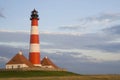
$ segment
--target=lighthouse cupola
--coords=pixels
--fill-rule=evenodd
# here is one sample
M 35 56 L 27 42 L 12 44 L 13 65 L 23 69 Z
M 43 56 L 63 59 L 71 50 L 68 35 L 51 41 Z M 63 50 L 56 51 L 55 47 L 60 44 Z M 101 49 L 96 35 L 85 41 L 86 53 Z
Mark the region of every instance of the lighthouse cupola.
M 35 19 L 39 20 L 39 18 L 37 17 L 39 17 L 38 13 L 35 9 L 30 13 L 32 13 L 31 16 L 30 20 Z

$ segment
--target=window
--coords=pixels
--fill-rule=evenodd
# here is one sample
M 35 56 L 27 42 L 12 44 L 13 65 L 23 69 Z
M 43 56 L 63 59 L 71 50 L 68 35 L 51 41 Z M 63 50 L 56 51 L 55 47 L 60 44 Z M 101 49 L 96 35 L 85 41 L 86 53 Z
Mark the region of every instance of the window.
M 18 65 L 18 68 L 20 68 L 20 65 Z
M 12 65 L 12 70 L 14 68 Z

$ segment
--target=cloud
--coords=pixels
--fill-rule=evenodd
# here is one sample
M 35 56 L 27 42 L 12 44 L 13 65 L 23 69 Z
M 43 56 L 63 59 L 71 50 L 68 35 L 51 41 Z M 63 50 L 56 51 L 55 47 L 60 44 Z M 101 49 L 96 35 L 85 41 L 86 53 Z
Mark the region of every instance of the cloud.
M 0 56 L 0 68 L 4 68 L 5 67 L 5 63 L 9 60 L 7 57 Z
M 29 40 L 29 33 L 21 31 L 17 31 L 7 30 L 0 30 L 0 42 L 9 42 L 7 41 L 12 42 L 28 42 Z
M 104 29 L 111 26 L 112 25 L 118 24 L 120 21 L 120 13 L 101 13 L 103 14 L 93 15 L 95 16 L 90 16 L 82 18 L 79 19 L 77 23 L 78 24 L 71 24 L 73 25 L 67 24 L 69 25 L 64 25 L 64 24 L 57 29 L 63 30 L 66 30 L 75 31 L 73 32 L 78 31 L 82 33 L 82 34 L 91 33 L 95 33 Z
M 0 11 L 0 16 L 1 18 L 5 18 L 5 17 Z
M 23 49 L 27 48 L 28 50 L 28 43 L 24 42 L 0 42 L 1 47 L 2 45 L 7 46 L 13 47 L 16 48 L 25 48 Z
M 47 47 L 48 50 L 49 47 L 55 49 L 53 48 L 66 49 L 71 49 L 69 50 L 75 49 L 79 49 L 94 50 L 98 50 L 108 52 L 118 53 L 120 52 L 119 48 L 119 44 L 116 44 L 115 41 L 116 43 L 115 39 L 119 38 L 116 36 L 110 35 L 112 34 L 108 35 L 110 34 L 105 34 L 105 31 L 104 33 L 84 34 L 78 36 L 76 35 L 57 35 L 41 34 L 41 41 L 44 41 L 52 44 L 54 45 L 49 45 L 51 46 Z M 45 46 L 41 46 L 42 48 L 46 48 L 46 46 L 44 47 Z M 109 42 L 113 42 L 114 41 L 114 43 L 111 43 Z M 46 39 L 47 38 L 49 39 Z
M 120 61 L 119 55 L 120 56 L 119 44 L 116 44 L 115 41 L 119 40 L 117 36 L 111 33 L 112 34 L 108 34 L 106 30 L 102 31 L 104 32 L 98 33 L 81 34 L 79 33 L 72 33 L 50 32 L 41 32 L 40 35 L 41 44 L 40 47 L 42 58 L 45 56 L 47 56 L 55 62 L 58 66 L 69 69 L 69 70 L 78 72 L 78 70 L 80 74 L 81 70 L 81 68 L 83 73 L 85 72 L 89 72 L 89 70 L 95 70 L 92 68 L 96 68 L 97 65 L 97 67 L 98 71 L 96 73 L 101 71 L 105 72 L 104 71 L 108 72 L 104 68 L 106 66 L 108 67 L 114 65 L 116 66 L 111 67 L 112 69 L 109 68 L 109 70 L 114 72 L 115 71 L 117 66 L 118 66 L 118 62 Z M 2 57 L 4 56 L 9 59 L 11 59 L 22 47 L 23 52 L 26 57 L 28 57 L 29 51 L 28 46 L 24 46 L 28 44 L 29 44 L 29 33 L 25 33 L 18 31 L 20 32 L 14 31 L 16 32 L 10 31 L 6 31 L 2 30 L 4 31 L 0 31 L 0 48 L 1 52 L 0 56 Z M 100 65 L 104 67 L 100 68 Z M 88 71 L 84 71 L 87 70 L 84 68 L 87 68 Z M 89 66 L 89 68 L 84 66 Z M 94 74 L 94 71 L 90 72 L 92 73 L 93 72 Z M 96 66 L 92 66 L 92 65 L 96 65 Z M 109 65 L 106 64 L 110 63 L 109 64 Z M 116 28 L 115 26 L 114 28 Z M 25 47 L 27 48 L 24 48 Z M 103 68 L 103 70 L 102 69 Z
M 90 49 L 96 49 L 107 52 L 113 52 L 115 54 L 119 54 L 120 50 L 119 51 L 120 47 L 120 43 L 118 43 L 115 41 L 114 43 L 110 43 L 110 40 L 108 43 L 100 44 L 99 46 L 97 45 L 92 45 L 88 46 L 92 48 Z M 115 42 L 116 42 L 116 43 L 115 44 Z
M 5 18 L 5 14 L 4 16 L 3 13 L 1 9 L 0 10 L 0 18 Z
M 40 45 L 47 46 L 54 45 L 51 43 L 45 42 L 41 42 Z
M 108 74 L 120 73 L 119 66 L 120 66 L 119 61 L 107 61 L 99 62 L 95 60 L 95 59 L 88 56 L 85 56 L 83 52 L 83 54 L 79 53 L 67 52 L 64 53 L 63 51 L 61 56 L 61 54 L 59 51 L 59 54 L 51 53 L 51 54 L 43 52 L 41 52 L 42 57 L 43 56 L 47 56 L 46 55 L 57 65 L 63 68 L 65 68 L 69 71 L 76 72 L 82 74 L 105 74 L 106 72 L 106 74 L 110 73 Z M 79 57 L 76 58 L 76 56 L 79 56 Z M 96 56 L 100 56 L 98 55 L 96 54 Z M 106 56 L 110 56 L 108 55 L 110 54 L 106 55 Z M 78 55 L 81 55 L 81 58 L 80 56 Z
M 92 50 L 97 50 L 109 52 L 117 52 L 118 54 L 119 50 L 119 44 L 111 43 L 109 42 L 114 41 L 116 41 L 113 39 L 117 39 L 117 37 L 112 35 L 113 36 L 109 36 L 109 34 L 104 34 L 107 32 L 102 33 L 90 34 L 82 34 L 80 35 L 76 33 L 76 35 L 72 35 L 74 34 L 70 33 L 71 34 L 67 33 L 51 32 L 50 32 L 42 32 L 40 37 L 41 43 L 41 48 L 46 49 L 50 50 L 49 49 L 49 48 L 54 49 L 64 49 L 62 50 L 67 49 L 65 50 L 69 49 L 73 50 L 77 49 L 76 50 L 80 49 L 81 51 L 81 49 Z M 15 47 L 23 48 L 28 49 L 27 47 L 29 46 L 29 35 L 28 33 L 16 32 L 0 32 L 0 45 L 5 45 Z
M 53 35 L 53 36 L 57 35 L 62 36 L 60 35 L 70 36 L 74 35 L 72 36 L 79 36 L 83 34 L 79 32 L 73 32 L 75 33 L 71 32 L 72 33 L 66 32 L 56 32 L 44 31 L 40 31 L 40 34 L 43 35 Z
M 90 23 L 94 24 L 92 23 L 97 24 L 103 24 L 103 25 L 111 23 L 115 21 L 120 21 L 120 13 L 103 13 L 103 14 L 96 16 L 89 17 L 81 19 L 79 20 L 84 23 L 85 26 L 87 24 Z
M 120 35 L 120 31 L 119 33 L 120 30 L 120 26 L 119 25 L 116 25 L 109 27 L 102 30 L 100 34 L 99 32 L 99 36 L 97 32 L 97 36 L 93 39 L 96 39 L 92 41 L 94 41 L 97 40 L 98 44 L 95 42 L 97 44 L 92 44 L 88 45 L 89 48 L 94 49 L 99 49 L 97 50 L 108 52 L 112 52 L 116 54 L 119 54 L 120 50 L 120 37 L 119 39 Z
M 8 58 L 0 56 L 0 62 L 7 62 L 8 60 Z
M 65 30 L 78 30 L 80 27 L 80 25 L 63 25 L 59 27 L 60 29 Z
M 104 62 L 109 61 L 107 62 L 112 61 L 120 61 L 120 57 L 119 59 L 120 54 L 113 54 L 112 52 L 110 53 L 111 52 L 106 52 L 97 50 L 93 50 L 79 49 L 42 49 L 41 51 L 44 53 L 52 54 L 56 54 L 59 55 L 64 56 L 65 54 L 71 56 L 73 58 L 77 58 L 81 61 L 79 62 L 98 62 L 96 63 L 100 62 Z M 114 58 L 115 57 L 117 58 Z
M 102 31 L 108 33 L 109 34 L 116 35 L 120 35 L 120 25 L 116 25 L 112 26 L 108 28 L 103 29 Z

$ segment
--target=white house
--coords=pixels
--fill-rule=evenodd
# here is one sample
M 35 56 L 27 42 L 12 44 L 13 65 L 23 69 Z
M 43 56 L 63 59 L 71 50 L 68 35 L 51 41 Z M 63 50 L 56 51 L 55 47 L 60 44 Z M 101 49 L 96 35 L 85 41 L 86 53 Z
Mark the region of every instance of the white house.
M 20 68 L 33 67 L 33 64 L 28 60 L 27 59 L 22 53 L 20 50 L 19 53 L 14 56 L 11 60 L 6 63 L 6 69 L 16 69 Z

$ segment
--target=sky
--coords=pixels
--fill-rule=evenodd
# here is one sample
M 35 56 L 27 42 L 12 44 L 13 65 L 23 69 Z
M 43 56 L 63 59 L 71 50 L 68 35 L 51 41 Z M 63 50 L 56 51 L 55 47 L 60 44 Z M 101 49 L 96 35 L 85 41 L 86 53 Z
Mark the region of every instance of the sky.
M 70 71 L 82 74 L 120 74 L 120 19 L 120 0 L 65 0 L 36 0 L 38 1 L 30 0 L 0 0 L 0 66 L 1 68 L 5 67 L 5 63 L 9 61 L 19 50 L 22 50 L 24 55 L 28 58 L 29 50 L 29 39 L 31 24 L 30 18 L 31 12 L 34 8 L 38 11 L 39 17 L 40 18 L 39 23 L 40 43 L 41 57 L 47 56 L 57 65 Z

